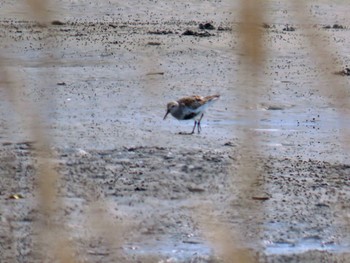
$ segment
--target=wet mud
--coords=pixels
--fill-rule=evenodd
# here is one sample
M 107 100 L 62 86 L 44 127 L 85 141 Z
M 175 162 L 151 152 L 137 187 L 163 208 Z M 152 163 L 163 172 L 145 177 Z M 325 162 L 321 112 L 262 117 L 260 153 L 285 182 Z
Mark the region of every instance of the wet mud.
M 349 62 L 347 6 L 339 2 L 308 5 L 315 23 L 311 25 L 315 33 L 321 35 L 336 51 L 336 63 L 320 69 L 312 56 L 304 31 L 305 23 L 297 21 L 294 8 L 273 0 L 267 8 L 266 23 L 261 26 L 268 55 L 260 74 L 257 105 L 250 105 L 244 87 L 253 72 L 242 72 L 241 67 L 244 56 L 240 51 L 238 27 L 239 22 L 238 7 L 228 1 L 195 1 L 191 4 L 163 1 L 144 3 L 135 0 L 122 3 L 114 1 L 79 4 L 61 1 L 48 26 L 35 22 L 11 1 L 1 2 L 0 34 L 4 40 L 1 44 L 1 61 L 10 75 L 22 88 L 16 99 L 2 88 L 0 92 L 0 176 L 0 262 L 40 262 L 41 251 L 35 251 L 34 222 L 38 219 L 37 198 L 36 144 L 30 134 L 30 112 L 37 112 L 49 136 L 59 178 L 58 195 L 64 205 L 57 217 L 57 223 L 64 221 L 82 261 L 91 262 L 112 262 L 118 252 L 126 262 L 221 262 L 220 255 L 207 237 L 209 231 L 202 222 L 220 225 L 240 234 L 236 237 L 258 262 L 348 262 L 350 243 L 349 227 L 350 165 L 347 135 L 350 127 L 346 120 L 349 110 L 345 107 L 340 109 L 321 90 L 330 86 L 323 76 L 328 73 L 348 84 L 347 73 Z M 198 94 L 203 96 L 219 93 L 221 99 L 204 114 L 201 135 L 183 136 L 178 132 L 191 132 L 193 121 L 180 122 L 172 118 L 163 121 L 167 102 L 188 95 Z M 127 230 L 121 234 L 123 241 L 111 249 L 106 241 L 89 230 L 89 208 L 100 201 L 104 204 L 101 214 Z M 250 175 L 242 176 L 241 168 L 246 154 L 254 156 L 254 166 L 259 175 L 247 183 Z M 241 135 L 248 131 L 255 135 L 258 143 L 254 153 L 247 151 Z M 17 105 L 33 105 L 19 109 Z

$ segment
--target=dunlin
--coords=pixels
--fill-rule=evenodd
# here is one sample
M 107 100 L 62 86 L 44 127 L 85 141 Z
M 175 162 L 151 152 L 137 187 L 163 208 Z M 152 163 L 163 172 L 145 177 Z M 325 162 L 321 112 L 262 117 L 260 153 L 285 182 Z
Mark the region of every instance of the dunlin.
M 176 101 L 169 102 L 167 105 L 167 111 L 163 119 L 165 119 L 170 112 L 173 117 L 179 120 L 186 120 L 193 119 L 195 120 L 192 132 L 190 133 L 179 133 L 182 134 L 193 134 L 197 125 L 198 134 L 201 130 L 200 122 L 203 117 L 205 109 L 209 106 L 221 96 L 219 95 L 213 95 L 204 97 L 195 95 L 193 96 L 185 97 L 180 99 Z

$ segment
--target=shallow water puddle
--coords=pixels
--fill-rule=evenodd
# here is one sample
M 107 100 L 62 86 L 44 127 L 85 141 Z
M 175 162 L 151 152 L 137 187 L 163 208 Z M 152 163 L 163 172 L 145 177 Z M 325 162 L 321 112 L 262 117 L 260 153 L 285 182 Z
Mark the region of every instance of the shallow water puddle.
M 124 247 L 124 249 L 128 254 L 132 254 L 138 256 L 144 256 L 155 255 L 178 261 L 186 261 L 195 258 L 209 258 L 212 254 L 212 249 L 204 243 L 199 241 L 191 240 L 178 241 L 172 240 L 170 236 L 168 239 L 166 239 L 144 243 L 138 243 L 130 244 Z
M 322 243 L 320 239 L 316 238 L 306 238 L 297 243 L 283 242 L 276 242 L 266 247 L 265 251 L 267 255 L 271 255 L 275 254 L 277 255 L 296 254 L 303 253 L 309 251 L 315 250 L 322 251 L 329 251 L 336 252 L 340 253 L 349 251 L 350 247 L 350 244 L 345 245 L 341 245 L 333 243 Z

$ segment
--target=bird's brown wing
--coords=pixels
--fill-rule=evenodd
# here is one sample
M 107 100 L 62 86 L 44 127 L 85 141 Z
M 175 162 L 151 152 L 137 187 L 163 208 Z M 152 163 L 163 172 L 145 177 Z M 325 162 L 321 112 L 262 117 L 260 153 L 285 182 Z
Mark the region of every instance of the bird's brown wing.
M 194 96 L 185 97 L 178 100 L 178 103 L 181 105 L 186 106 L 190 108 L 195 110 L 196 109 L 203 105 L 205 102 L 204 98 L 201 96 L 194 95 Z
M 214 95 L 213 95 L 205 97 L 204 98 L 205 101 L 210 101 L 219 99 L 220 95 L 218 94 Z

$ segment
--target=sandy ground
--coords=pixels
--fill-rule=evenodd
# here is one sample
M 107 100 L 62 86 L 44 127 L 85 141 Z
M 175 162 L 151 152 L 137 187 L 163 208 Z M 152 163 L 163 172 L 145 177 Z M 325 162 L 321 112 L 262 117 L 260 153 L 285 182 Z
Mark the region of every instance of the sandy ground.
M 336 90 L 337 83 L 331 83 L 326 75 L 343 69 L 349 62 L 349 31 L 347 23 L 348 4 L 339 2 L 310 2 L 307 8 L 311 21 L 299 21 L 295 8 L 276 1 L 269 1 L 266 14 L 266 26 L 262 27 L 267 54 L 255 94 L 258 99 L 251 105 L 245 88 L 253 74 L 243 71 L 241 65 L 245 55 L 239 48 L 238 6 L 227 1 L 194 1 L 184 4 L 177 1 L 134 1 L 123 3 L 115 1 L 88 3 L 61 1 L 54 7 L 50 7 L 53 24 L 46 28 L 24 16 L 24 8 L 10 1 L 2 2 L 0 27 L 2 64 L 21 88 L 15 99 L 4 90 L 5 84 L 1 74 L 0 105 L 1 178 L 0 191 L 0 262 L 42 262 L 41 257 L 46 252 L 35 250 L 36 233 L 33 226 L 38 216 L 36 205 L 36 175 L 35 146 L 29 133 L 32 112 L 41 117 L 51 141 L 59 174 L 59 195 L 64 205 L 57 218 L 74 242 L 79 259 L 84 262 L 113 262 L 118 254 L 125 262 L 220 262 L 220 242 L 213 242 L 222 228 L 232 233 L 233 240 L 250 251 L 257 262 L 349 262 L 350 238 L 349 232 L 350 166 L 347 144 L 349 124 L 345 121 L 349 110 L 345 107 L 339 108 L 333 96 L 326 96 L 324 91 Z M 181 131 L 191 131 L 192 121 L 179 122 L 171 117 L 163 122 L 166 102 L 183 96 L 194 94 L 206 95 L 220 93 L 222 98 L 204 116 L 202 134 L 190 136 L 177 135 Z M 314 34 L 330 46 L 335 59 L 331 65 L 320 65 L 304 28 L 312 28 Z M 255 178 L 241 172 L 247 156 L 251 154 L 244 141 L 245 132 L 253 134 L 257 142 L 252 164 L 258 174 Z M 109 242 L 105 235 L 97 235 L 94 227 L 109 224 L 109 234 L 120 239 L 116 242 Z M 330 79 L 348 85 L 347 76 L 335 76 Z M 211 22 L 215 29 L 201 30 L 199 24 Z M 24 197 L 17 200 L 10 198 L 14 193 Z M 198 35 L 182 35 L 187 30 L 191 30 Z

